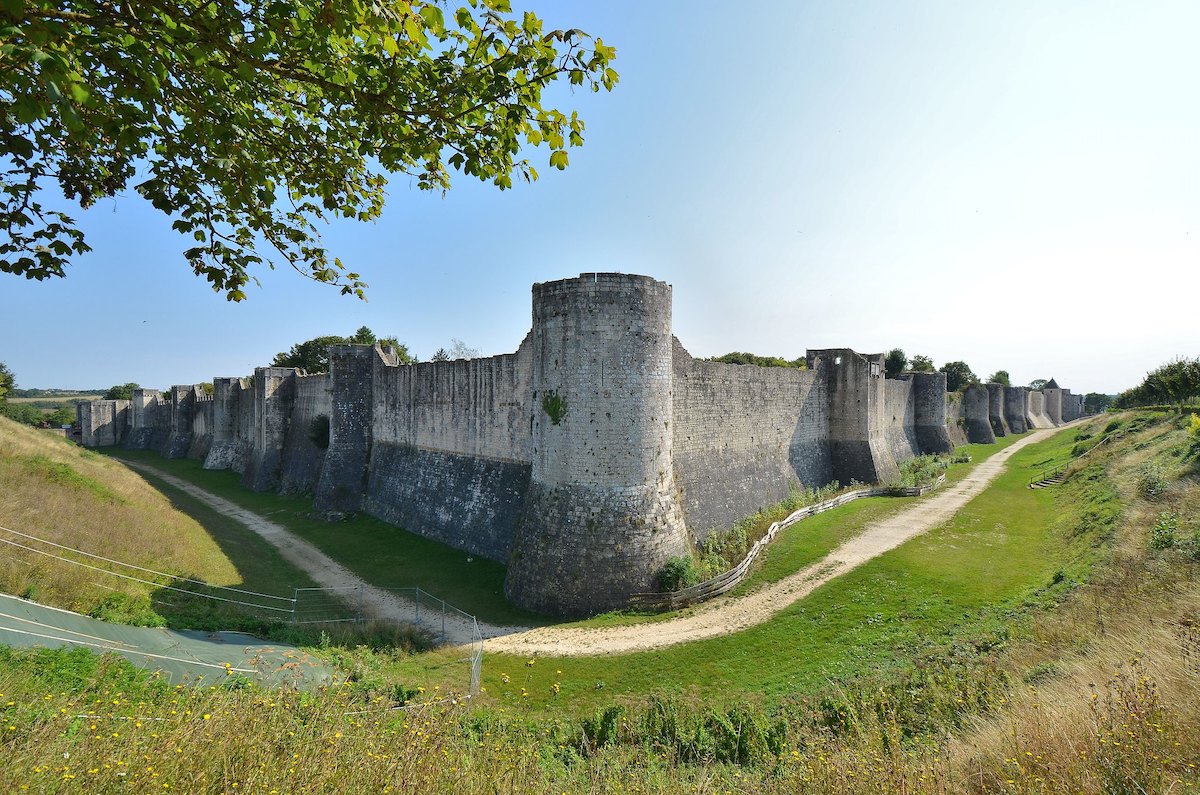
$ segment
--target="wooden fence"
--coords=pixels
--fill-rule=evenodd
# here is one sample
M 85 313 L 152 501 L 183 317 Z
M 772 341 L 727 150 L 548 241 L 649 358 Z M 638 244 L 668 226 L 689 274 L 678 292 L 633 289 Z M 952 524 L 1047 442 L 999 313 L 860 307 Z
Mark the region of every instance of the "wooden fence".
M 745 557 L 737 566 L 705 582 L 675 592 L 635 594 L 631 597 L 631 606 L 646 609 L 671 610 L 705 601 L 727 592 L 739 584 L 750 571 L 757 557 L 775 537 L 777 533 L 801 520 L 865 497 L 882 496 L 922 496 L 945 482 L 945 475 L 941 473 L 936 480 L 926 486 L 898 488 L 888 487 L 864 488 L 846 492 L 831 499 L 799 509 L 781 521 L 773 523 L 762 538 L 755 542 Z

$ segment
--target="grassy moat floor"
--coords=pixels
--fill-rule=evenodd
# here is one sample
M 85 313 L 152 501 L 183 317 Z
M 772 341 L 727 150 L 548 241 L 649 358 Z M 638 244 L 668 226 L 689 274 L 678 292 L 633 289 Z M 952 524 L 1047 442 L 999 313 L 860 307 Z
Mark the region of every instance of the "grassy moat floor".
M 765 624 L 725 637 L 640 654 L 530 659 L 488 654 L 484 661 L 484 692 L 468 703 L 442 695 L 462 684 L 446 650 L 397 649 L 328 638 L 312 647 L 349 673 L 346 685 L 315 694 L 261 691 L 240 679 L 209 689 L 172 688 L 125 664 L 79 652 L 0 652 L 0 784 L 5 791 L 372 792 L 915 792 L 1186 792 L 1200 787 L 1200 588 L 1196 441 L 1174 415 L 1136 412 L 1094 419 L 1015 452 L 1001 476 L 946 524 L 828 583 Z M 261 587 L 293 587 L 298 574 L 177 491 L 161 489 L 171 504 L 156 503 L 103 456 L 71 449 L 36 450 L 25 441 L 0 458 L 0 484 L 23 494 L 0 501 L 0 525 L 29 519 L 52 492 L 69 492 L 56 509 L 65 519 L 89 510 L 110 528 L 136 527 L 141 506 L 170 522 L 195 551 L 158 566 Z M 503 569 L 364 517 L 333 525 L 308 518 L 305 500 L 243 491 L 233 475 L 149 455 L 145 460 L 283 524 L 374 583 L 420 586 L 491 622 L 536 623 L 502 601 Z M 799 523 L 779 536 L 743 592 L 773 582 L 817 559 L 866 525 L 918 498 L 875 498 L 856 502 Z M 67 598 L 47 588 L 55 572 L 5 564 L 6 590 L 19 586 Z M 1059 487 L 1029 490 L 1030 475 L 1064 464 L 1070 477 Z M 140 536 L 129 543 L 142 562 L 170 552 Z M 645 619 L 616 613 L 583 622 L 596 627 Z M 1017 437 L 972 452 L 975 464 Z M 972 466 L 960 463 L 947 472 L 952 483 Z M 1113 441 L 1082 457 L 1106 432 Z M 41 530 L 71 532 L 66 519 Z

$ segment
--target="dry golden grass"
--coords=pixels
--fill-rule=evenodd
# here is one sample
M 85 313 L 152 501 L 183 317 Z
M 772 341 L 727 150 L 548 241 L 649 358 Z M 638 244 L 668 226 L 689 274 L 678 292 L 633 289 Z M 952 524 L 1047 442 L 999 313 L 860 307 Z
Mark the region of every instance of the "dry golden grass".
M 221 688 L 198 690 L 150 687 L 119 671 L 70 673 L 79 660 L 43 663 L 44 680 L 27 675 L 36 665 L 24 658 L 0 666 L 0 790 L 54 792 L 467 793 L 706 793 L 814 793 L 846 795 L 984 793 L 1179 793 L 1200 791 L 1200 565 L 1186 548 L 1152 549 L 1148 529 L 1164 509 L 1184 515 L 1189 538 L 1200 510 L 1200 484 L 1181 454 L 1187 437 L 1169 424 L 1144 429 L 1123 448 L 1105 453 L 1109 474 L 1127 509 L 1093 579 L 1056 607 L 1038 612 L 1024 638 L 984 663 L 1012 676 L 1012 688 L 983 686 L 965 724 L 912 733 L 898 712 L 864 691 L 858 704 L 886 705 L 857 715 L 852 728 L 832 730 L 795 713 L 783 747 L 743 764 L 682 758 L 678 747 L 662 743 L 664 723 L 651 730 L 645 707 L 632 704 L 611 726 L 618 739 L 605 744 L 587 724 L 559 718 L 536 721 L 493 704 L 489 709 L 444 702 L 395 712 L 349 685 L 310 695 Z M 1141 495 L 1139 468 L 1151 461 L 1164 468 L 1165 491 L 1150 498 Z M 952 699 L 962 688 L 926 681 Z M 763 718 L 762 707 L 747 706 L 748 712 Z
M 0 526 L 102 556 L 172 574 L 200 578 L 217 585 L 237 585 L 241 580 L 235 567 L 201 525 L 172 506 L 169 500 L 146 484 L 142 478 L 115 461 L 80 448 L 59 437 L 0 418 Z M 145 593 L 151 588 L 65 563 L 0 543 L 0 589 L 15 594 L 37 594 L 37 601 L 84 612 L 114 589 L 136 594 Z M 0 538 L 28 544 L 25 540 L 0 530 Z

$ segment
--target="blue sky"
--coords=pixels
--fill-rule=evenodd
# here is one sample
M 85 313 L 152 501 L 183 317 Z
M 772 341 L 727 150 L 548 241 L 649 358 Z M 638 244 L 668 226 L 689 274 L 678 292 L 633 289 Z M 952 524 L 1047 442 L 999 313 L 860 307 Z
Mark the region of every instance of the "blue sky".
M 392 178 L 386 215 L 373 226 L 338 222 L 327 228 L 326 243 L 371 285 L 367 303 L 308 282 L 287 269 L 263 273 L 245 303 L 229 304 L 190 273 L 180 254 L 188 243 L 140 198 L 130 194 L 78 214 L 95 252 L 75 262 L 65 280 L 35 283 L 0 274 L 0 312 L 6 331 L 0 353 L 23 387 L 89 388 L 130 381 L 157 388 L 248 373 L 297 341 L 369 326 L 381 335 L 396 335 L 424 359 L 456 337 L 487 355 L 514 351 L 529 328 L 531 283 L 597 270 L 644 273 L 674 284 L 675 335 L 697 357 L 744 350 L 796 358 L 807 348 L 846 346 L 868 353 L 898 346 L 941 362 L 963 359 L 981 376 L 1006 368 L 1017 383 L 1052 376 L 1075 391 L 1119 391 L 1173 355 L 1200 355 L 1200 110 L 1195 84 L 1200 72 L 1200 3 L 730 3 L 659 2 L 532 3 L 552 27 L 579 27 L 617 47 L 621 82 L 611 94 L 556 90 L 559 107 L 578 109 L 587 123 L 586 141 L 564 173 L 545 167 L 546 149 L 533 154 L 543 179 L 504 193 L 462 177 L 445 197 L 420 191 L 403 174 Z

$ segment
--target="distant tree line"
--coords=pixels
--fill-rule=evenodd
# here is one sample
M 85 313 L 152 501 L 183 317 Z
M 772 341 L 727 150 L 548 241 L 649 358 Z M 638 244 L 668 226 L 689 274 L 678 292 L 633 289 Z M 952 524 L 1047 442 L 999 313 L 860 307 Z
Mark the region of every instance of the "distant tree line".
M 270 366 L 299 368 L 311 374 L 328 372 L 329 367 L 328 348 L 333 345 L 356 344 L 372 345 L 378 342 L 386 346 L 391 346 L 403 365 L 413 363 L 417 360 L 410 353 L 407 346 L 394 337 L 377 338 L 374 332 L 368 327 L 362 326 L 354 334 L 347 337 L 332 335 L 321 336 L 293 345 L 290 350 L 276 354 Z
M 708 361 L 741 365 L 752 365 L 764 367 L 786 367 L 798 369 L 807 369 L 807 360 L 803 357 L 790 360 L 774 356 L 762 356 L 747 352 L 731 352 L 721 356 L 709 358 Z
M 1112 402 L 1112 407 L 1120 409 L 1156 405 L 1177 405 L 1180 409 L 1200 397 L 1200 359 L 1179 357 L 1170 361 L 1147 374 L 1142 383 L 1119 394 Z
M 66 425 L 75 422 L 75 410 L 73 402 L 55 407 L 49 411 L 33 404 L 10 402 L 9 397 L 21 397 L 18 393 L 22 391 L 15 388 L 15 375 L 4 362 L 0 362 L 0 414 L 14 421 L 37 427 Z

